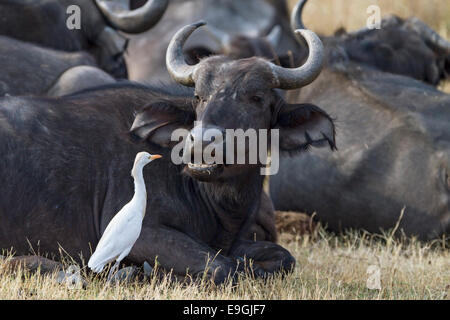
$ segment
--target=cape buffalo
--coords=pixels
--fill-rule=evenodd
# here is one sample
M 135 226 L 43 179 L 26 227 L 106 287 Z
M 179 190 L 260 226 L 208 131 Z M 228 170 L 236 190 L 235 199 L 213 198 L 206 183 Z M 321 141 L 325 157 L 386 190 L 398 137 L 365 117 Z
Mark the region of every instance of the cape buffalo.
M 408 76 L 436 86 L 443 79 L 448 78 L 450 74 L 450 43 L 444 39 L 424 23 L 415 17 L 404 19 L 393 15 L 382 19 L 380 29 L 371 29 L 365 28 L 355 32 L 347 33 L 341 30 L 334 36 L 321 38 L 326 49 L 327 62 L 331 64 L 341 61 L 353 61 L 383 71 Z M 292 30 L 305 29 L 302 19 L 302 12 L 307 0 L 300 0 L 294 8 L 291 18 L 291 26 Z
M 50 49 L 2 36 L 0 36 L 0 66 L 2 66 L 2 72 L 0 72 L 0 96 L 7 95 L 56 95 L 68 94 L 80 90 L 115 81 L 112 77 L 97 67 L 92 57 L 88 54 L 84 52 L 66 52 Z
M 317 213 L 316 217 L 333 230 L 341 230 L 345 228 L 361 228 L 371 232 L 394 228 L 397 222 L 406 235 L 417 236 L 422 239 L 432 239 L 450 231 L 450 111 L 450 96 L 418 80 L 377 70 L 369 66 L 350 60 L 329 60 L 322 73 L 314 83 L 298 92 L 288 95 L 286 99 L 293 103 L 297 101 L 310 101 L 322 107 L 336 119 L 338 151 L 332 154 L 325 153 L 320 150 L 313 150 L 301 157 L 280 160 L 280 173 L 270 179 L 270 192 L 276 209 Z M 328 57 L 341 55 L 343 47 L 328 47 Z
M 130 37 L 130 41 L 127 51 L 126 59 L 130 80 L 147 81 L 154 79 L 165 81 L 170 80 L 165 63 L 165 57 L 163 53 L 175 32 L 183 26 L 201 19 L 208 22 L 208 26 L 192 35 L 186 44 L 184 50 L 187 59 L 193 63 L 198 62 L 197 57 L 201 58 L 214 54 L 227 54 L 222 44 L 209 29 L 213 28 L 222 34 L 222 37 L 240 35 L 254 38 L 269 35 L 281 34 L 275 48 L 277 56 L 282 57 L 290 50 L 300 49 L 289 26 L 289 13 L 286 0 L 193 0 L 189 1 L 179 0 L 172 0 L 169 5 L 164 19 L 148 33 Z M 276 40 L 277 37 L 269 37 L 270 40 Z
M 194 66 L 185 64 L 182 48 L 189 35 L 204 23 L 183 27 L 174 37 L 167 51 L 167 64 L 172 77 L 182 84 L 195 87 L 195 95 L 191 89 L 171 85 L 161 89 L 134 84 L 119 83 L 59 98 L 29 97 L 0 97 L 0 149 L 4 157 L 0 167 L 0 176 L 3 182 L 0 188 L 0 248 L 13 248 L 17 254 L 27 253 L 30 245 L 38 252 L 58 255 L 60 247 L 74 257 L 88 257 L 114 214 L 132 197 L 133 187 L 130 171 L 136 153 L 142 150 L 164 156 L 144 170 L 148 196 L 147 211 L 141 234 L 128 257 L 129 262 L 140 264 L 149 261 L 180 275 L 205 273 L 217 283 L 222 283 L 230 273 L 243 269 L 242 258 L 253 259 L 255 276 L 264 277 L 274 272 L 291 270 L 296 262 L 288 251 L 275 243 L 247 239 L 261 204 L 263 178 L 260 164 L 234 164 L 202 163 L 176 164 L 171 161 L 172 133 L 177 127 L 189 130 L 185 150 L 199 145 L 205 138 L 194 121 L 202 121 L 204 127 L 279 130 L 280 148 L 292 152 L 305 150 L 310 145 L 328 144 L 334 148 L 334 126 L 329 116 L 317 107 L 309 104 L 287 104 L 275 89 L 295 89 L 312 82 L 319 74 L 322 64 L 322 44 L 312 32 L 302 31 L 310 47 L 310 56 L 303 66 L 288 70 L 275 65 L 260 57 L 233 61 L 225 57 L 209 57 Z
M 447 78 L 450 73 L 450 44 L 416 17 L 405 20 L 395 16 L 390 16 L 383 19 L 380 30 L 372 30 L 365 28 L 356 32 L 348 33 L 342 30 L 337 31 L 335 36 L 321 37 L 326 50 L 326 62 L 332 64 L 341 61 L 352 61 L 372 67 L 379 70 L 407 76 L 435 85 L 441 80 Z M 216 53 L 224 54 L 234 59 L 246 58 L 254 56 L 266 57 L 279 64 L 288 67 L 295 66 L 307 56 L 307 49 L 284 48 L 285 52 L 280 52 L 278 45 L 282 36 L 286 37 L 286 33 L 282 34 L 281 27 L 277 26 L 265 37 L 251 36 L 243 34 L 230 34 L 208 25 L 208 34 L 217 42 L 218 46 Z M 292 15 L 291 24 L 293 30 L 305 28 L 302 21 L 302 12 L 307 0 L 298 1 Z M 212 53 L 210 51 L 193 49 L 187 53 L 187 61 L 191 64 L 198 62 L 198 58 Z
M 156 0 L 148 1 L 143 7 L 130 11 L 122 1 L 90 0 L 2 0 L 0 4 L 0 35 L 6 36 L 58 50 L 71 52 L 86 51 L 93 55 L 98 65 L 105 71 L 118 78 L 127 78 L 127 72 L 123 54 L 127 45 L 127 39 L 116 30 L 132 33 L 140 33 L 153 27 L 159 20 L 167 7 L 168 0 Z M 80 28 L 69 29 L 67 23 L 71 15 L 77 12 L 72 10 L 75 5 L 80 9 Z

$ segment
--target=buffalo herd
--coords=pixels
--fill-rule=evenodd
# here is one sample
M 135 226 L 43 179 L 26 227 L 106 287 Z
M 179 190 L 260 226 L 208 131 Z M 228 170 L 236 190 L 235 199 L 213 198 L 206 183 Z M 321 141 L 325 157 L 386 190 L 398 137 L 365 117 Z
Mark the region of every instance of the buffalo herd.
M 250 268 L 256 278 L 293 271 L 296 261 L 289 251 L 276 243 L 275 210 L 306 212 L 336 233 L 349 228 L 378 233 L 397 226 L 406 235 L 427 241 L 450 233 L 450 96 L 436 87 L 450 75 L 450 43 L 417 18 L 384 17 L 380 29 L 364 28 L 354 32 L 338 31 L 332 36 L 316 36 L 301 20 L 306 0 L 299 1 L 290 16 L 286 0 L 130 0 L 4 0 L 0 2 L 0 176 L 0 249 L 22 256 L 33 252 L 58 260 L 63 252 L 82 264 L 88 260 L 112 217 L 133 195 L 133 183 L 129 173 L 137 153 L 143 151 L 164 156 L 144 169 L 148 198 L 142 232 L 124 264 L 141 265 L 148 262 L 181 277 L 206 275 L 217 285 Z M 181 164 L 173 161 L 174 131 L 185 130 L 183 152 L 209 148 L 226 149 L 223 159 L 237 150 L 227 148 L 231 141 L 207 138 L 207 131 L 247 130 L 278 131 L 279 172 L 269 176 L 260 175 L 265 163 L 230 163 L 190 160 Z M 79 11 L 80 28 L 69 28 L 68 18 Z M 246 155 L 252 152 L 250 143 L 243 148 Z

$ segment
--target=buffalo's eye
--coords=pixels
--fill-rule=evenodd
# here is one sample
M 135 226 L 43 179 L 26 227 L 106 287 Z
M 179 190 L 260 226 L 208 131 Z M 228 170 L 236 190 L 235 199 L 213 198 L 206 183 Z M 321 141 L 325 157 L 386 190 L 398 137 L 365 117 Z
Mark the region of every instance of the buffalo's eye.
M 254 95 L 256 96 L 252 96 L 252 101 L 257 103 L 261 103 L 263 102 L 263 98 L 260 96 Z
M 202 99 L 199 95 L 195 95 L 194 98 L 196 103 L 198 103 L 202 101 Z

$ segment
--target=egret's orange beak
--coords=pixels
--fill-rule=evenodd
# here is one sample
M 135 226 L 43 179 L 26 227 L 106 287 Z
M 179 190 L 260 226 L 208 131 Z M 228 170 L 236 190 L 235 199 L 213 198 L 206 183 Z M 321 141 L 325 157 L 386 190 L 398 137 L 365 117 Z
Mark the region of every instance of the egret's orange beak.
M 160 155 L 153 155 L 148 158 L 151 160 L 153 160 L 158 159 L 163 157 Z

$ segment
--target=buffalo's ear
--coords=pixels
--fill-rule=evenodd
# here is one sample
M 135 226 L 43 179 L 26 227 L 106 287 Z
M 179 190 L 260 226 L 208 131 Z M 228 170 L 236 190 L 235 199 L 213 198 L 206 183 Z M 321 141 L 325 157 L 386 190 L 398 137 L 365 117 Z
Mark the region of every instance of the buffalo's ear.
M 278 113 L 276 123 L 273 128 L 279 130 L 279 146 L 282 151 L 288 151 L 292 152 L 304 150 L 311 146 L 315 146 L 319 147 L 325 145 L 329 145 L 332 150 L 336 149 L 335 140 L 335 129 L 333 121 L 327 113 L 316 106 L 311 104 L 283 104 Z
M 170 101 L 159 101 L 150 104 L 141 109 L 137 114 L 130 130 L 130 132 L 134 134 L 140 138 L 164 147 L 170 147 L 177 143 L 177 141 L 171 141 L 171 136 L 173 131 L 180 128 L 189 129 L 192 127 L 195 119 L 195 113 L 190 107 L 182 103 L 178 104 Z

